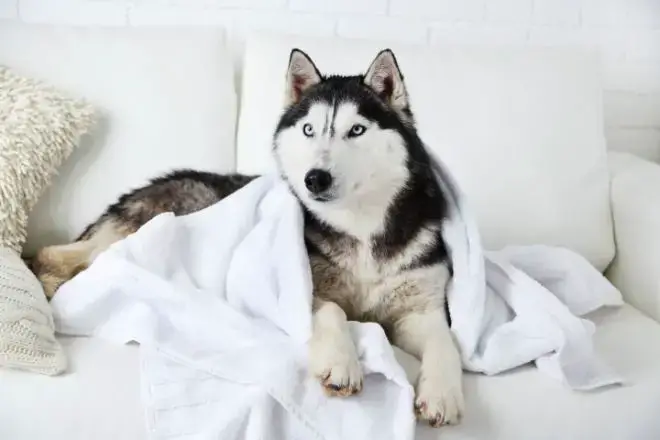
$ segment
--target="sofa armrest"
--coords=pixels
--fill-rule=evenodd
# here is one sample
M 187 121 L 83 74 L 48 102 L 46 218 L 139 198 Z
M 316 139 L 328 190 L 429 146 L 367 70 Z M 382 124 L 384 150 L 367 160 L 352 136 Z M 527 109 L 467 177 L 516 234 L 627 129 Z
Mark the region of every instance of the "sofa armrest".
M 616 255 L 606 274 L 613 283 L 622 293 L 625 301 L 660 322 L 660 165 L 656 164 L 626 153 L 609 153 L 609 162 L 611 177 L 611 201 L 613 213 Z

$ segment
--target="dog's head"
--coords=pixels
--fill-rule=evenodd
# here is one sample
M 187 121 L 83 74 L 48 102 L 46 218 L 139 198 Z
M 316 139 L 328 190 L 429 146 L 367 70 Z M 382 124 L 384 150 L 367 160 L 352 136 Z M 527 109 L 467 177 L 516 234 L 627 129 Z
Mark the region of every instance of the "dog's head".
M 274 153 L 279 170 L 303 203 L 316 211 L 336 207 L 354 209 L 369 204 L 388 204 L 409 178 L 409 144 L 417 138 L 404 80 L 393 53 L 389 49 L 378 53 L 364 74 L 353 76 L 322 75 L 311 59 L 302 51 L 295 49 L 291 53 L 286 78 L 285 109 L 274 134 Z

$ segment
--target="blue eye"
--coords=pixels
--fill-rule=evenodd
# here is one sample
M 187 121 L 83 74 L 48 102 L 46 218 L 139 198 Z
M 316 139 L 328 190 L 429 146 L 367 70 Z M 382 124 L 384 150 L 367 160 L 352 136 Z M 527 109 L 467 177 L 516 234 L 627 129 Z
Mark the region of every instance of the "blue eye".
M 307 137 L 312 137 L 314 134 L 314 130 L 311 124 L 307 123 L 305 123 L 302 128 L 303 134 Z
M 366 131 L 366 127 L 364 125 L 358 124 L 354 124 L 351 128 L 348 134 L 348 137 L 357 137 L 362 135 Z

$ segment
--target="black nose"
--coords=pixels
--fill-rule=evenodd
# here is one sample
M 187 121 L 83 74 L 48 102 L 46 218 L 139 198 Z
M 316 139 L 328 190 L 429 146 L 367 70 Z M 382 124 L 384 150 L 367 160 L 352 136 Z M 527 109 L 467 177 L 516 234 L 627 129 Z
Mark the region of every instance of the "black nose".
M 307 188 L 311 193 L 318 194 L 323 192 L 327 190 L 331 187 L 332 183 L 332 175 L 328 172 L 324 170 L 318 169 L 311 169 L 306 175 L 304 181 Z

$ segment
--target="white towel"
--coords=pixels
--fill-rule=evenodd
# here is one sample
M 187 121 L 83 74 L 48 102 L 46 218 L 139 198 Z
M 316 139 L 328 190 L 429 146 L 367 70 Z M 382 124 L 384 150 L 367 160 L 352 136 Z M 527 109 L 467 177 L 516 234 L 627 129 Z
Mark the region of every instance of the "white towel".
M 303 239 L 303 222 L 299 205 L 282 181 L 266 175 L 212 207 L 184 217 L 162 214 L 102 254 L 87 269 L 62 286 L 52 303 L 57 329 L 60 333 L 101 337 L 119 343 L 140 342 L 144 401 L 150 438 L 207 439 L 392 439 L 414 439 L 413 391 L 381 328 L 375 324 L 350 323 L 366 376 L 362 393 L 349 398 L 327 398 L 306 371 L 306 344 L 311 332 L 311 276 Z M 574 388 L 585 389 L 620 381 L 596 358 L 591 344 L 592 324 L 577 317 L 601 306 L 621 304 L 620 294 L 582 258 L 566 250 L 546 247 L 510 248 L 484 256 L 474 222 L 448 173 L 438 164 L 438 173 L 453 209 L 445 232 L 451 249 L 455 275 L 448 296 L 453 331 L 461 349 L 465 369 L 493 374 L 530 362 Z
M 447 293 L 453 332 L 461 349 L 464 369 L 492 375 L 534 361 L 538 368 L 574 389 L 586 390 L 622 382 L 621 378 L 595 355 L 591 338 L 595 330 L 592 322 L 578 318 L 603 306 L 618 306 L 623 304 L 621 293 L 583 257 L 567 249 L 542 245 L 509 247 L 493 252 L 483 251 L 479 233 L 467 199 L 448 169 L 439 158 L 432 155 L 435 174 L 448 202 L 450 215 L 443 232 L 450 249 L 454 272 L 451 285 Z

